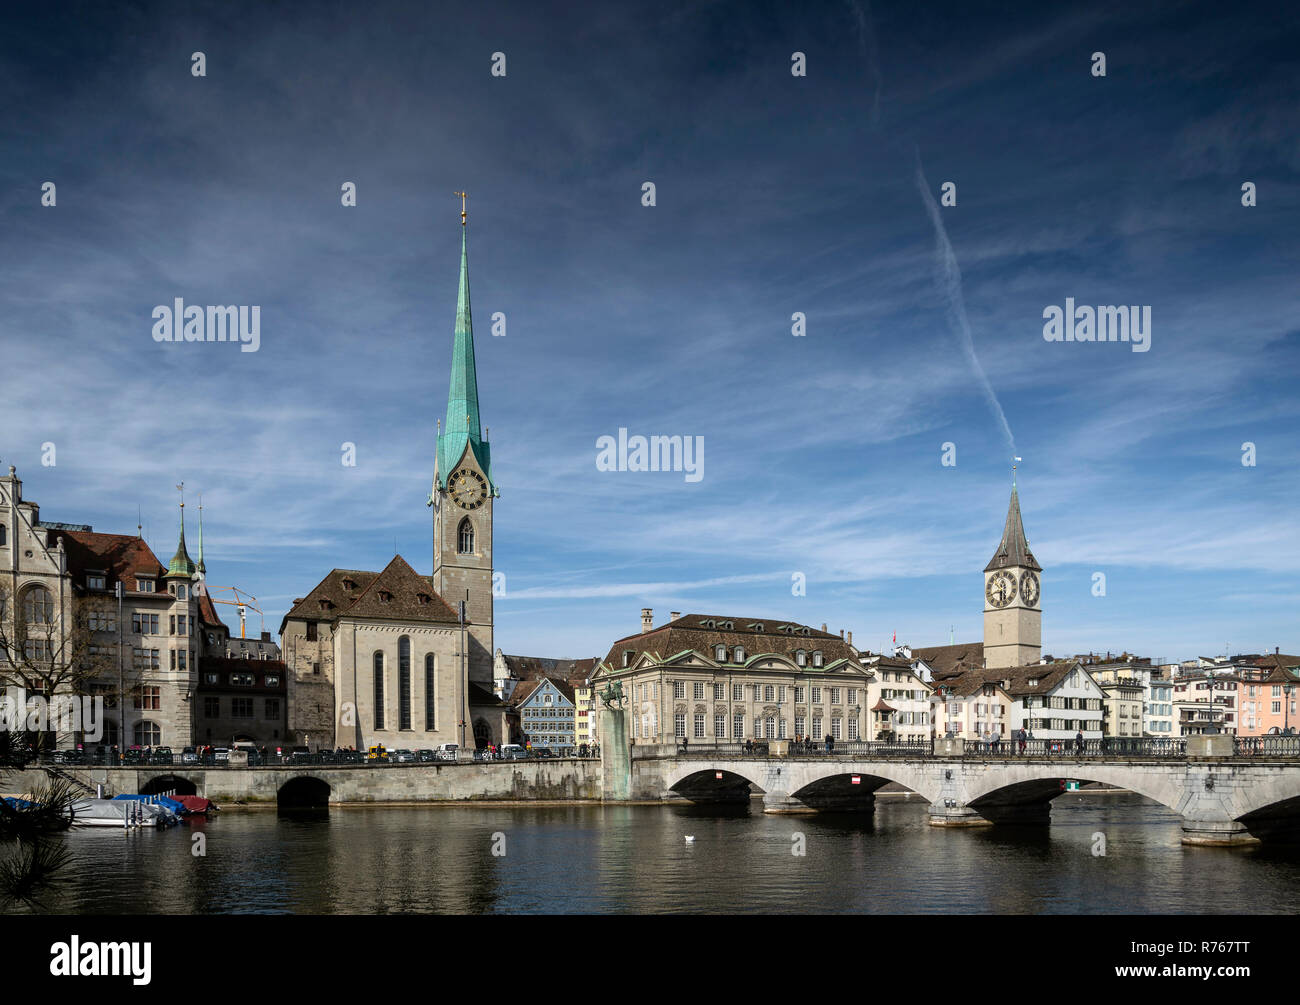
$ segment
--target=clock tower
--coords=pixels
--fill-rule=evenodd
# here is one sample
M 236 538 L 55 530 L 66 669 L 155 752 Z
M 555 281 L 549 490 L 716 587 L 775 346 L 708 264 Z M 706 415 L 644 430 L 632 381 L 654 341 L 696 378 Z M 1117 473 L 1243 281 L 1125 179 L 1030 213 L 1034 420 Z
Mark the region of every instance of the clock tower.
M 462 248 L 450 383 L 445 421 L 438 431 L 432 489 L 428 501 L 433 513 L 433 588 L 454 610 L 461 601 L 466 603 L 469 679 L 491 689 L 493 657 L 493 505 L 499 493 L 491 475 L 490 446 L 481 433 L 467 263 L 466 216 L 462 205 Z
M 987 668 L 1017 667 L 1038 663 L 1041 657 L 1041 568 L 1029 548 L 1023 529 L 1017 490 L 1013 476 L 1013 486 L 1004 531 L 997 551 L 984 570 L 985 594 L 984 627 L 984 663 Z

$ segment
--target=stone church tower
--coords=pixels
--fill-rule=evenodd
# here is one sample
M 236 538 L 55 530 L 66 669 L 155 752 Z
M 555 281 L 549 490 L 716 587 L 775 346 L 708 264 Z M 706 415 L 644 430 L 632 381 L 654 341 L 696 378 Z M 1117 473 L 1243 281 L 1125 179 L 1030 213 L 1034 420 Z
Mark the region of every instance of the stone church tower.
M 432 489 L 428 502 L 433 511 L 433 589 L 454 609 L 465 601 L 468 626 L 468 679 L 491 690 L 493 678 L 493 506 L 499 492 L 491 477 L 490 446 L 481 433 L 467 262 L 466 215 L 462 208 L 462 252 L 450 382 L 445 422 L 438 433 Z
M 1038 663 L 1041 657 L 1041 568 L 1029 548 L 1023 528 L 1017 491 L 1014 480 L 1004 531 L 997 551 L 985 569 L 984 662 L 987 668 L 1017 667 Z

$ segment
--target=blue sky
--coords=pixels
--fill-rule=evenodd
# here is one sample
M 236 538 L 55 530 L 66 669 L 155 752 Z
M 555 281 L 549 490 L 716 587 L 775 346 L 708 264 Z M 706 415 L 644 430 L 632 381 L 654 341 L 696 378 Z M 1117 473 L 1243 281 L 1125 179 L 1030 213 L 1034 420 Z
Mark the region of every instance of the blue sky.
M 982 637 L 982 571 L 1002 532 L 1013 454 L 992 399 L 1013 435 L 1027 536 L 1043 567 L 1044 651 L 1125 650 L 1171 659 L 1224 651 L 1300 650 L 1297 491 L 1300 30 L 1269 8 L 1207 4 L 966 5 L 650 3 L 585 8 L 378 3 L 369 5 L 11 4 L 0 37 L 0 291 L 7 380 L 0 410 L 0 463 L 16 465 L 44 518 L 131 533 L 142 507 L 149 542 L 165 560 L 175 548 L 177 481 L 204 500 L 209 582 L 255 593 L 274 631 L 285 609 L 333 567 L 381 569 L 396 550 L 428 573 L 435 421 L 445 413 L 459 247 L 458 188 L 470 191 L 470 259 L 481 406 L 499 486 L 494 543 L 508 594 L 497 601 L 497 645 L 516 654 L 587 657 L 639 628 L 639 608 L 783 618 L 852 631 L 859 647 Z M 188 303 L 261 305 L 261 348 L 153 342 L 151 310 L 179 296 Z M 1152 306 L 1152 347 L 1043 341 L 1043 309 L 1075 302 Z M 618 432 L 704 437 L 705 476 L 596 470 L 596 440 Z M 933 198 L 952 180 L 958 205 L 928 212 L 917 177 Z M 57 183 L 57 207 L 40 206 L 42 182 Z M 340 206 L 342 182 L 358 185 L 357 207 Z M 807 77 L 790 75 L 792 52 L 806 53 Z M 1240 205 L 1244 181 L 1257 184 L 1258 206 Z M 193 51 L 206 54 L 207 77 L 190 75 Z M 506 314 L 507 336 L 491 337 L 489 317 Z M 1106 77 L 1090 73 L 1092 52 L 1106 53 Z M 793 312 L 807 315 L 807 336 L 791 336 Z M 356 467 L 340 464 L 342 443 L 356 443 Z M 958 289 L 976 363 L 963 347 Z M 57 444 L 56 466 L 40 466 L 44 442 Z M 657 206 L 641 206 L 643 182 L 656 184 Z M 791 596 L 792 573 L 806 575 L 806 596 Z M 506 77 L 489 72 L 496 51 L 506 53 Z M 956 444 L 956 466 L 941 466 L 943 443 Z

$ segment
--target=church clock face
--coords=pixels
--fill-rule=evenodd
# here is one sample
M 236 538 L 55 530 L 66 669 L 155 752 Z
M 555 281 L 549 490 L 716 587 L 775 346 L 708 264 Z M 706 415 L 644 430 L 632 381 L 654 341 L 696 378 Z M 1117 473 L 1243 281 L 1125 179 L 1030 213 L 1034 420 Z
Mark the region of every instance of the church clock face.
M 482 475 L 472 469 L 462 468 L 452 474 L 448 481 L 448 491 L 453 501 L 463 509 L 472 510 L 479 508 L 486 500 L 488 495 L 486 482 Z
M 986 585 L 986 596 L 990 604 L 997 609 L 1005 607 L 1016 597 L 1017 585 L 1014 574 L 1002 569 L 990 577 Z
M 1034 607 L 1039 597 L 1039 583 L 1038 578 L 1032 571 L 1028 571 L 1022 576 L 1020 587 L 1020 594 L 1025 606 Z

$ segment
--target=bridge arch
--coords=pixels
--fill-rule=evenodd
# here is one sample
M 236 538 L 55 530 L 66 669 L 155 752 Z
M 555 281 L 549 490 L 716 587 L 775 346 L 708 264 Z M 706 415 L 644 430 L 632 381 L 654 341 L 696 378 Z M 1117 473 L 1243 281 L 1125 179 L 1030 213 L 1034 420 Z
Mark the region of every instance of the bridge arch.
M 1037 806 L 1046 811 L 1051 800 L 1062 792 L 1061 781 L 1097 782 L 1133 792 L 1181 814 L 1187 798 L 1181 773 L 1170 773 L 1167 766 L 1157 766 L 1069 761 L 1063 760 L 1058 763 L 1025 762 L 999 763 L 997 772 L 990 771 L 984 778 L 978 773 L 966 772 L 967 805 L 976 812 L 994 819 L 1011 815 L 1011 811 Z
M 332 789 L 327 781 L 312 775 L 301 775 L 288 779 L 277 791 L 277 803 L 280 809 L 315 809 L 328 808 Z
M 756 788 L 761 793 L 762 788 L 745 773 L 722 767 L 697 767 L 676 772 L 676 777 L 669 778 L 667 787 L 669 791 L 694 803 L 728 803 L 747 804 Z
M 146 795 L 155 795 L 170 792 L 182 795 L 197 795 L 197 785 L 188 778 L 178 774 L 166 774 L 153 777 L 140 787 L 139 794 Z

